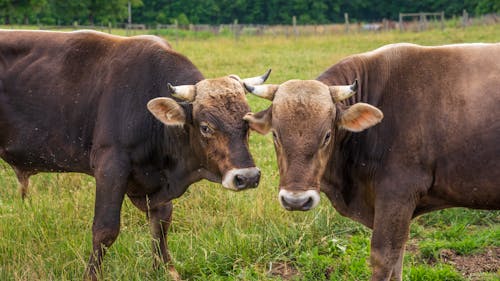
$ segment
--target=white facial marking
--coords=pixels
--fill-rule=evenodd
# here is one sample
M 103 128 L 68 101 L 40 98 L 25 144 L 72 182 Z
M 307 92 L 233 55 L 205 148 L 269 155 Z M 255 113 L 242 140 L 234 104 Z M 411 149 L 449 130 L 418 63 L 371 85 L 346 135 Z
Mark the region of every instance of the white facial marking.
M 319 192 L 315 190 L 299 191 L 289 191 L 282 188 L 279 193 L 279 199 L 280 203 L 285 209 L 290 210 L 301 210 L 306 211 L 314 208 L 318 205 L 320 201 L 320 197 Z
M 260 175 L 260 170 L 255 167 L 249 167 L 251 168 L 232 169 L 225 173 L 222 181 L 222 185 L 226 188 L 234 190 L 240 190 L 244 188 L 252 187 L 256 187 L 259 181 Z M 250 186 L 239 187 L 235 185 L 235 180 L 237 176 L 247 181 L 245 185 L 249 184 Z

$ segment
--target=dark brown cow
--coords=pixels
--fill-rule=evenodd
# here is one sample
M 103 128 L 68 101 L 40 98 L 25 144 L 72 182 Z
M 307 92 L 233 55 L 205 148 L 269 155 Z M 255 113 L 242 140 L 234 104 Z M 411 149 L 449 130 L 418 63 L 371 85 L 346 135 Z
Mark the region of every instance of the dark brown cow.
M 401 280 L 404 245 L 408 237 L 411 218 L 428 212 L 449 207 L 462 207 L 482 209 L 500 209 L 500 112 L 497 108 L 500 103 L 500 44 L 479 44 L 426 47 L 408 44 L 398 44 L 384 47 L 374 51 L 349 57 L 334 65 L 315 80 L 309 81 L 292 80 L 279 85 L 247 86 L 252 92 L 274 101 L 271 107 L 254 115 L 245 116 L 252 128 L 262 133 L 272 130 L 280 172 L 279 201 L 288 210 L 309 210 L 318 204 L 320 190 L 324 192 L 339 212 L 373 229 L 371 249 L 372 280 Z M 351 83 L 358 79 L 352 86 L 337 86 Z
M 171 200 L 182 195 L 190 184 L 203 178 L 222 183 L 226 188 L 237 190 L 258 186 L 260 175 L 248 150 L 248 125 L 242 118 L 249 110 L 242 82 L 256 84 L 264 82 L 268 75 L 242 80 L 235 75 L 216 79 L 205 79 L 195 66 L 185 57 L 171 50 L 167 43 L 159 38 L 148 36 L 127 38 L 86 31 L 68 33 L 20 31 L 0 31 L 0 157 L 13 167 L 26 191 L 28 176 L 41 172 L 79 172 L 94 176 L 96 180 L 96 196 L 93 229 L 93 248 L 86 274 L 89 279 L 96 279 L 105 250 L 115 241 L 120 229 L 120 211 L 125 193 L 140 210 L 148 213 L 154 242 L 155 260 L 168 263 L 170 259 L 165 242 L 172 212 Z M 170 265 L 172 277 L 179 279 L 175 269 Z M 170 98 L 172 95 L 186 102 L 178 102 Z M 159 123 L 146 108 L 156 117 L 168 126 Z M 173 87 L 169 83 L 182 86 Z

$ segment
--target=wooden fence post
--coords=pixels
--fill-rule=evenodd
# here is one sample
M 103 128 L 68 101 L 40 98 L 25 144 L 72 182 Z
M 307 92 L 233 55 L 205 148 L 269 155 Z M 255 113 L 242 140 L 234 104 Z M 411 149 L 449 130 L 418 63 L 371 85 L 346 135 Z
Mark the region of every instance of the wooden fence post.
M 298 34 L 297 30 L 296 21 L 296 16 L 293 16 L 292 18 L 293 30 L 295 38 L 296 38 Z
M 419 13 L 419 22 L 418 29 L 419 31 L 423 31 L 424 29 L 424 15 L 423 13 Z
M 344 13 L 345 25 L 345 32 L 348 33 L 349 33 L 350 29 L 349 31 L 350 28 L 349 23 L 349 17 L 348 13 Z
M 178 45 L 178 21 L 176 18 L 174 21 L 174 26 L 175 40 L 175 44 L 177 48 Z
M 442 11 L 441 14 L 441 30 L 444 30 L 444 25 L 445 27 L 444 22 L 444 11 Z
M 235 19 L 234 22 L 233 27 L 234 37 L 237 42 L 239 39 L 238 23 L 238 19 Z
M 401 32 L 402 32 L 404 28 L 403 27 L 403 20 L 402 13 L 399 13 L 399 28 Z
M 468 14 L 466 10 L 464 8 L 463 12 L 462 21 L 462 27 L 465 28 L 466 28 L 466 27 L 468 23 Z

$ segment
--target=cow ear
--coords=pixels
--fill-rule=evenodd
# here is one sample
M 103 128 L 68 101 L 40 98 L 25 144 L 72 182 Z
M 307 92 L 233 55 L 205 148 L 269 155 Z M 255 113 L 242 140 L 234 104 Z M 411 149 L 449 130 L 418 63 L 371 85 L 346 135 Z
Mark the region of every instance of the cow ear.
M 353 132 L 360 132 L 381 122 L 383 115 L 382 111 L 375 107 L 365 103 L 357 103 L 345 110 L 341 114 L 340 123 L 340 127 Z
M 272 106 L 267 109 L 259 112 L 254 114 L 255 113 L 249 112 L 242 118 L 248 122 L 251 129 L 259 133 L 264 135 L 268 133 L 270 130 L 272 126 Z
M 159 97 L 154 99 L 150 100 L 147 105 L 148 110 L 160 121 L 166 125 L 173 126 L 183 126 L 186 122 L 186 113 L 184 108 L 178 103 L 174 100 L 170 98 Z

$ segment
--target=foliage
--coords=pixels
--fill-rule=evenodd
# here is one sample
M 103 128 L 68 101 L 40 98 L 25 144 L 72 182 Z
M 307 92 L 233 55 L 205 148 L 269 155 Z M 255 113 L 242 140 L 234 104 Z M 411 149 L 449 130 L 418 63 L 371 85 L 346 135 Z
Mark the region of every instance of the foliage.
M 450 266 L 444 265 L 440 265 L 434 268 L 430 266 L 424 265 L 420 265 L 413 268 L 405 275 L 408 277 L 403 280 L 422 281 L 432 281 L 436 280 L 445 281 L 461 281 L 466 280 Z
M 500 0 L 467 0 L 463 1 L 447 0 L 424 0 L 420 1 L 386 0 L 379 1 L 367 0 L 219 0 L 132 0 L 132 21 L 152 25 L 158 23 L 165 24 L 172 23 L 175 18 L 183 24 L 213 24 L 232 23 L 237 18 L 239 23 L 278 24 L 291 24 L 293 15 L 297 17 L 297 24 L 320 24 L 336 22 L 342 22 L 344 18 L 343 14 L 348 12 L 352 21 L 372 21 L 384 18 L 397 20 L 399 12 L 437 12 L 444 11 L 447 16 L 458 15 L 465 9 L 472 15 L 480 15 L 500 12 Z M 72 0 L 68 1 L 58 0 L 0 0 L 0 21 L 6 24 L 13 23 L 33 23 L 38 21 L 45 24 L 56 24 L 71 25 L 76 22 L 82 25 L 89 24 L 126 23 L 128 18 L 127 7 L 129 0 Z

